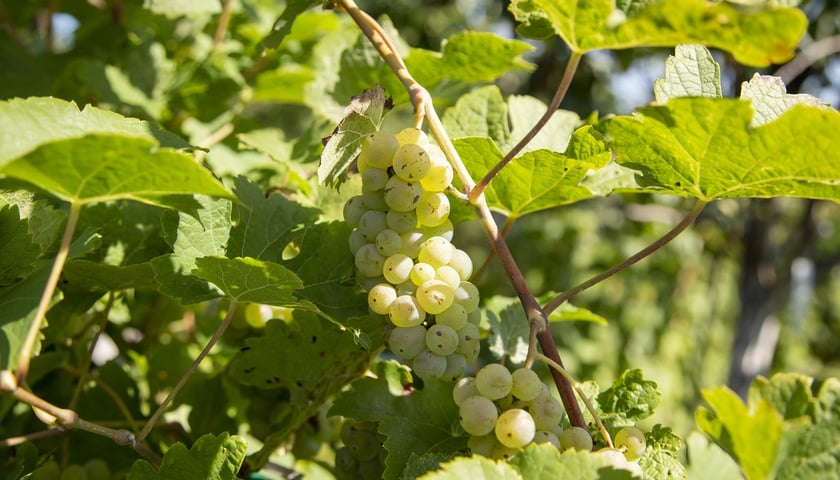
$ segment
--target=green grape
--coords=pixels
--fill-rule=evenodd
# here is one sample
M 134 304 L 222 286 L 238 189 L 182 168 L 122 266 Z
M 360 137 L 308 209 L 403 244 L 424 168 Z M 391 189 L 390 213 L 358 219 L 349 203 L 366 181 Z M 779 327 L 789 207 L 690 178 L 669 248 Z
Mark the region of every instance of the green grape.
M 393 286 L 387 283 L 380 283 L 368 290 L 368 306 L 373 312 L 381 315 L 385 315 L 389 313 L 390 306 L 397 299 L 397 293 Z
M 448 266 L 441 266 L 436 269 L 435 274 L 435 279 L 441 280 L 448 285 L 453 289 L 460 287 L 461 277 L 456 270 Z
M 291 452 L 296 459 L 312 459 L 318 454 L 323 444 L 316 436 L 311 424 L 305 423 L 295 434 L 294 441 Z M 111 476 L 101 479 L 106 480 Z
M 361 152 L 359 156 L 359 161 L 364 162 L 367 166 L 377 168 L 386 169 L 391 166 L 393 156 L 399 146 L 397 138 L 388 132 L 378 131 L 367 136 L 362 140 L 361 147 Z
M 397 285 L 397 291 L 398 295 L 409 295 L 414 296 L 416 292 L 416 285 L 409 281 L 407 281 Z
M 534 443 L 540 444 L 544 443 L 548 443 L 554 446 L 559 449 L 561 449 L 561 445 L 558 436 L 554 433 L 550 431 L 544 430 L 540 430 L 535 433 L 534 439 Z
M 372 210 L 384 212 L 388 211 L 388 206 L 385 200 L 384 191 L 376 191 L 374 192 L 363 192 L 362 196 L 364 205 L 367 210 Z
M 509 461 L 518 453 L 519 449 L 515 448 L 508 447 L 500 443 L 495 446 L 491 452 L 490 457 L 495 460 Z
M 537 428 L 541 430 L 551 430 L 563 420 L 565 413 L 562 404 L 549 393 L 547 389 L 541 390 L 540 394 L 530 403 L 530 411 L 535 420 Z
M 481 455 L 486 457 L 490 457 L 494 449 L 500 445 L 494 433 L 481 436 L 471 436 L 468 441 L 467 446 L 474 455 Z
M 353 230 L 350 234 L 348 238 L 348 242 L 351 253 L 355 256 L 359 249 L 368 243 L 363 234 L 358 230 Z
M 56 480 L 60 475 L 60 466 L 55 460 L 51 458 L 44 463 L 31 473 L 27 479 L 30 480 Z
M 435 324 L 430 327 L 427 331 L 425 339 L 428 350 L 437 355 L 446 356 L 454 353 L 458 345 L 459 337 L 455 330 L 445 325 Z
M 469 323 L 475 325 L 476 327 L 480 326 L 482 316 L 480 310 L 476 309 L 471 312 L 467 313 L 467 319 Z
M 398 253 L 401 247 L 401 237 L 395 230 L 385 229 L 376 234 L 375 243 L 379 252 L 386 258 Z
M 478 288 L 468 281 L 462 281 L 457 289 L 455 289 L 454 296 L 454 302 L 463 306 L 468 313 L 477 310 L 480 298 Z
M 454 227 L 452 223 L 447 219 L 444 223 L 438 226 L 432 227 L 426 227 L 425 229 L 428 238 L 435 237 L 440 237 L 446 240 L 451 242 L 454 236 Z
M 463 307 L 457 304 L 454 304 L 442 312 L 436 315 L 436 324 L 445 325 L 455 330 L 457 336 L 457 331 L 463 328 L 467 323 L 468 316 Z
M 466 358 L 462 354 L 453 353 L 446 357 L 447 365 L 446 363 L 446 368 L 441 377 L 444 381 L 448 381 L 453 382 L 464 376 L 467 366 Z
M 528 412 L 517 408 L 513 408 L 502 413 L 499 417 L 495 425 L 495 433 L 498 440 L 504 445 L 510 448 L 522 448 L 531 442 L 534 438 L 536 431 L 534 420 Z
M 543 384 L 538 375 L 533 370 L 526 368 L 521 368 L 512 372 L 512 392 L 514 396 L 523 401 L 529 402 L 537 398 L 540 393 Z
M 430 145 L 425 149 L 429 155 L 430 164 L 430 168 L 425 177 L 421 180 L 421 184 L 426 191 L 433 192 L 442 192 L 451 184 L 454 177 L 453 169 L 440 148 L 434 145 Z
M 426 241 L 428 237 L 427 234 L 417 229 L 413 229 L 401 234 L 401 253 L 402 253 L 412 258 L 416 258 L 422 246 Z
M 384 191 L 384 196 L 385 202 L 390 209 L 401 212 L 411 211 L 415 209 L 422 197 L 422 188 L 420 184 L 415 182 L 408 182 L 396 176 L 392 176 L 386 184 Z
M 358 478 L 359 461 L 354 456 L 348 447 L 341 447 L 336 450 L 335 455 L 335 470 L 336 478 L 340 480 L 354 480 Z
M 352 422 L 345 422 L 341 430 L 340 437 L 345 446 L 349 449 L 352 455 L 359 461 L 366 461 L 377 457 L 381 444 L 375 431 L 371 431 L 368 426 L 358 425 Z
M 367 241 L 371 243 L 375 242 L 377 235 L 383 230 L 387 228 L 385 212 L 371 210 L 364 213 L 360 219 L 358 229 L 363 235 Z
M 454 300 L 453 289 L 445 283 L 439 280 L 432 280 L 423 283 L 417 287 L 416 298 L 421 308 L 430 314 L 435 315 L 444 311 L 452 305 Z
M 87 472 L 88 480 L 111 480 L 111 471 L 109 465 L 103 459 L 89 459 L 84 465 Z M 320 447 L 320 442 L 318 442 L 318 443 Z
M 393 324 L 399 327 L 411 327 L 419 325 L 425 320 L 426 312 L 422 310 L 413 296 L 409 295 L 400 295 L 390 305 L 388 314 L 390 319 Z
M 459 336 L 459 345 L 455 352 L 457 352 L 469 357 L 471 353 L 479 348 L 480 337 L 478 328 L 474 325 L 469 323 L 457 331 Z
M 447 362 L 446 357 L 435 354 L 428 350 L 424 350 L 412 360 L 412 369 L 418 376 L 424 380 L 429 380 L 441 378 L 446 369 Z
M 386 223 L 388 228 L 400 234 L 405 233 L 417 227 L 418 223 L 417 217 L 415 211 L 399 212 L 393 210 L 389 210 L 386 214 Z
M 643 478 L 643 472 L 640 466 L 636 462 L 628 461 L 624 455 L 620 450 L 613 448 L 602 448 L 596 452 L 604 461 L 605 465 L 611 467 L 616 470 L 630 471 L 632 478 Z
M 431 265 L 436 268 L 446 265 L 451 258 L 454 248 L 450 242 L 442 237 L 436 236 L 430 236 L 423 244 L 418 254 L 418 260 Z
M 388 282 L 395 284 L 400 284 L 409 281 L 409 276 L 412 270 L 414 264 L 410 257 L 400 253 L 397 253 L 385 259 L 383 266 L 383 274 Z
M 498 400 L 510 394 L 512 385 L 512 376 L 509 370 L 503 365 L 496 363 L 492 363 L 481 368 L 476 375 L 476 387 L 480 394 L 492 400 Z
M 593 440 L 591 435 L 588 430 L 578 427 L 570 427 L 562 432 L 558 437 L 563 451 L 572 448 L 576 450 L 589 451 L 593 448 Z
M 472 274 L 473 270 L 473 264 L 471 259 L 467 253 L 462 250 L 456 248 L 453 252 L 450 260 L 448 266 L 455 270 L 463 281 L 468 281 Z
M 379 479 L 383 477 L 384 470 L 384 466 L 378 457 L 370 460 L 360 463 L 358 469 L 359 478 L 366 479 Z
M 436 275 L 436 270 L 430 265 L 426 263 L 418 262 L 413 265 L 410 275 L 410 280 L 416 285 L 420 285 L 428 281 L 434 280 Z
M 360 283 L 361 289 L 368 292 L 372 289 L 377 285 L 383 283 L 387 283 L 384 276 L 380 275 L 375 277 L 362 277 Z
M 343 208 L 343 217 L 345 222 L 352 227 L 358 227 L 359 221 L 363 214 L 367 212 L 368 210 L 364 203 L 364 197 L 361 195 L 356 195 L 347 200 Z
M 428 227 L 434 227 L 442 225 L 446 222 L 450 213 L 451 206 L 448 198 L 445 194 L 438 192 L 425 192 L 422 196 L 416 207 L 416 213 L 419 223 Z
M 414 358 L 426 348 L 426 328 L 422 325 L 417 325 L 413 327 L 396 327 L 390 333 L 388 339 L 388 345 L 391 351 L 398 357 L 404 360 L 410 360 Z
M 475 386 L 475 377 L 463 377 L 457 381 L 453 388 L 453 399 L 456 405 L 460 407 L 463 402 L 468 398 L 479 394 Z
M 411 127 L 402 130 L 395 135 L 397 141 L 400 146 L 408 144 L 416 144 L 423 146 L 429 145 L 429 141 L 427 135 L 421 130 L 417 128 Z
M 61 480 L 87 480 L 87 470 L 83 466 L 79 465 L 67 465 L 63 470 L 58 478 Z
M 497 409 L 494 403 L 489 399 L 480 395 L 475 395 L 464 400 L 459 407 L 459 421 L 462 427 L 468 434 L 476 436 L 486 435 L 494 431 L 495 424 L 498 417 Z
M 615 445 L 618 449 L 623 451 L 626 458 L 630 461 L 636 460 L 644 454 L 646 446 L 645 434 L 635 427 L 625 427 L 618 431 L 614 438 Z
M 400 146 L 395 153 L 393 159 L 393 169 L 396 175 L 407 181 L 418 182 L 427 175 L 431 166 L 428 154 L 422 146 L 415 144 L 406 144 Z
M 366 244 L 359 249 L 355 255 L 355 266 L 364 277 L 377 277 L 382 275 L 382 270 L 385 259 L 378 251 L 374 244 Z
M 379 168 L 370 167 L 362 175 L 362 179 L 363 191 L 368 192 L 383 190 L 389 177 L 387 170 Z

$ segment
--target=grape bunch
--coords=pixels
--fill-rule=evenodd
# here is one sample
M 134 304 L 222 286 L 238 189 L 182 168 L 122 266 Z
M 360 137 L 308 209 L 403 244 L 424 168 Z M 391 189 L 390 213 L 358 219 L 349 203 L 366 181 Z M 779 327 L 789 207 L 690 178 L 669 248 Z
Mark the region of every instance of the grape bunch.
M 92 459 L 87 461 L 84 465 L 76 464 L 71 464 L 61 468 L 55 459 L 51 459 L 40 466 L 27 477 L 32 480 L 109 480 L 113 477 L 109 466 L 104 460 L 98 459 Z
M 383 447 L 380 435 L 377 431 L 379 423 L 373 422 L 355 422 L 347 419 L 342 426 L 340 436 L 344 446 L 336 450 L 335 467 L 335 473 L 338 480 L 346 479 L 371 478 L 381 478 L 384 471 L 384 459 L 387 453 Z
M 468 444 L 473 453 L 497 459 L 508 459 L 520 449 L 531 443 L 550 443 L 562 449 L 558 435 L 562 435 L 561 423 L 565 414 L 563 407 L 552 395 L 536 373 L 527 368 L 520 368 L 511 372 L 505 365 L 494 363 L 483 366 L 474 377 L 465 377 L 458 381 L 453 390 L 453 399 L 459 407 L 459 420 L 462 427 L 470 436 Z M 589 436 L 589 449 L 592 445 L 592 440 Z
M 469 281 L 473 267 L 470 257 L 452 244 L 453 226 L 449 219 L 450 203 L 445 191 L 453 180 L 453 170 L 440 148 L 432 144 L 421 130 L 409 127 L 395 135 L 382 131 L 364 137 L 357 163 L 362 179 L 362 193 L 349 199 L 344 206 L 344 220 L 354 228 L 349 238 L 350 251 L 354 254 L 357 277 L 368 296 L 369 310 L 389 318 L 390 326 L 387 343 L 393 354 L 410 364 L 416 375 L 423 379 L 443 379 L 454 381 L 464 376 L 467 364 L 479 355 L 479 296 L 477 288 Z

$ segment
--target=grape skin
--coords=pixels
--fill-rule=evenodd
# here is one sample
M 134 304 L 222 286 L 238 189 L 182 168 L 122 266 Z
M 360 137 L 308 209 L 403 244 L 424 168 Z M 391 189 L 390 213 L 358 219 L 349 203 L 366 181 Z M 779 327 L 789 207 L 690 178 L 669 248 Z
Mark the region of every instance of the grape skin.
M 510 394 L 512 385 L 512 376 L 507 367 L 500 364 L 489 364 L 481 368 L 476 375 L 476 387 L 480 394 L 492 400 L 498 400 Z
M 486 435 L 493 432 L 498 415 L 496 407 L 490 399 L 477 395 L 466 399 L 462 403 L 459 409 L 459 421 L 464 430 L 471 435 L 478 436 Z
M 404 360 L 410 360 L 414 358 L 426 348 L 426 328 L 422 325 L 418 325 L 413 327 L 397 327 L 392 330 L 388 338 L 389 347 L 395 355 Z
M 578 427 L 571 427 L 565 430 L 558 436 L 562 449 L 565 450 L 572 448 L 576 450 L 589 451 L 593 448 L 593 442 L 591 434 L 585 429 Z
M 617 448 L 623 451 L 626 458 L 630 461 L 636 460 L 644 454 L 646 447 L 645 434 L 635 427 L 625 427 L 618 431 L 614 438 L 614 442 Z
M 454 353 L 458 343 L 458 336 L 455 330 L 445 325 L 435 324 L 429 328 L 426 334 L 426 346 L 431 352 L 442 356 L 446 356 Z
M 541 390 L 542 382 L 537 374 L 530 369 L 526 368 L 521 368 L 512 372 L 512 393 L 519 399 L 527 402 L 536 399 Z
M 495 431 L 497 439 L 505 446 L 511 448 L 522 448 L 531 442 L 534 438 L 536 431 L 534 420 L 529 413 L 522 409 L 514 408 L 506 411 L 501 414 L 498 419 L 495 426 Z

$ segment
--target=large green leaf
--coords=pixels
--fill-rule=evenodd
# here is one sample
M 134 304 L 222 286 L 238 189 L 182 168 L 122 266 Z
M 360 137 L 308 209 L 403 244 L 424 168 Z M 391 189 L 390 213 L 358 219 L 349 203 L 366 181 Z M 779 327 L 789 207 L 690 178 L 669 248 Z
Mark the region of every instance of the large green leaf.
M 216 285 L 226 296 L 237 302 L 246 302 L 280 306 L 296 306 L 300 304 L 290 292 L 303 286 L 301 280 L 292 272 L 281 265 L 248 257 L 229 258 L 218 256 L 196 258 L 196 268 L 191 272 L 196 276 Z
M 840 200 L 840 164 L 836 160 L 834 152 L 840 151 L 840 113 L 830 109 L 796 105 L 775 120 L 755 128 L 749 127 L 754 113 L 749 102 L 731 99 L 677 98 L 669 101 L 667 105 L 644 107 L 636 115 L 614 118 L 609 126 L 609 142 L 620 164 L 641 171 L 638 182 L 650 190 L 709 201 L 720 198 L 767 197 L 785 196 Z
M 509 7 L 519 22 L 523 22 L 522 32 L 543 36 L 551 30 L 565 41 L 573 51 L 580 53 L 604 49 L 624 49 L 647 46 L 675 46 L 679 44 L 699 43 L 729 51 L 740 63 L 753 66 L 766 66 L 772 63 L 781 63 L 791 58 L 807 24 L 807 17 L 796 8 L 764 7 L 744 8 L 728 3 L 699 0 L 667 0 L 647 2 L 635 2 L 634 8 L 625 11 L 616 9 L 613 0 L 514 0 Z
M 198 439 L 189 449 L 181 443 L 176 443 L 166 453 L 158 470 L 145 460 L 137 460 L 127 476 L 127 480 L 232 480 L 236 479 L 238 472 L 247 452 L 247 444 L 241 437 L 233 436 L 226 432 L 215 436 L 211 434 L 205 435 Z

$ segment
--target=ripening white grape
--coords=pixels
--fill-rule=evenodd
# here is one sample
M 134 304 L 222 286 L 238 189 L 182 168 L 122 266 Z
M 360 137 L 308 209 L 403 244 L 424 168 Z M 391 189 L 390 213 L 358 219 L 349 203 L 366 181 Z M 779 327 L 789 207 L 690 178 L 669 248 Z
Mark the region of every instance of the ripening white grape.
M 429 238 L 434 237 L 441 237 L 446 240 L 451 242 L 454 236 L 454 227 L 452 223 L 447 219 L 445 222 L 438 226 L 430 227 L 426 227 L 425 230 Z
M 435 279 L 436 271 L 432 266 L 426 263 L 416 262 L 413 267 L 410 276 L 411 281 L 416 285 L 420 285 L 428 281 Z
M 426 328 L 422 325 L 418 325 L 413 327 L 396 327 L 390 333 L 388 339 L 388 346 L 395 355 L 404 360 L 411 360 L 426 348 Z
M 433 192 L 442 192 L 451 184 L 454 177 L 454 172 L 449 162 L 440 148 L 434 145 L 430 145 L 425 148 L 429 155 L 430 164 L 430 168 L 425 177 L 421 180 L 421 184 L 426 191 Z
M 398 253 L 401 247 L 401 237 L 396 231 L 389 229 L 385 229 L 376 234 L 375 243 L 379 252 L 384 256 L 387 257 Z
M 399 295 L 409 295 L 414 296 L 416 293 L 416 285 L 410 281 L 406 281 L 397 285 L 396 288 Z
M 459 407 L 459 421 L 461 425 L 468 434 L 476 436 L 486 435 L 493 432 L 498 415 L 497 406 L 489 399 L 480 395 L 475 395 L 464 400 Z
M 360 279 L 359 286 L 365 291 L 369 291 L 377 285 L 383 283 L 387 283 L 384 276 L 380 275 L 375 277 L 368 277 L 360 276 L 359 281 Z
M 414 264 L 410 257 L 400 253 L 398 253 L 386 258 L 383 265 L 383 269 L 382 273 L 388 282 L 394 284 L 400 284 L 409 280 L 409 276 L 412 270 Z
M 425 320 L 426 312 L 422 310 L 413 296 L 409 295 L 400 295 L 390 305 L 388 314 L 390 319 L 393 324 L 399 327 L 411 327 L 419 325 Z
M 369 167 L 362 175 L 362 187 L 364 192 L 370 192 L 383 190 L 389 177 L 387 170 L 379 168 Z
M 636 460 L 644 454 L 646 446 L 645 434 L 635 427 L 625 427 L 618 431 L 614 438 L 614 443 L 617 448 L 623 451 L 626 458 L 630 461 Z
M 386 223 L 388 228 L 400 234 L 402 234 L 416 228 L 418 223 L 415 211 L 399 212 L 393 210 L 389 210 L 386 214 Z
M 451 242 L 439 236 L 431 236 L 423 244 L 418 254 L 418 260 L 422 262 L 430 264 L 436 268 L 447 265 L 455 249 Z
M 473 264 L 471 259 L 468 254 L 464 251 L 456 248 L 453 252 L 450 260 L 448 266 L 457 271 L 462 281 L 468 281 L 472 274 L 473 270 Z
M 427 350 L 423 350 L 412 360 L 412 369 L 418 376 L 424 380 L 429 380 L 441 378 L 446 369 L 446 357 L 435 354 Z
M 592 449 L 593 443 L 592 437 L 588 430 L 578 427 L 570 427 L 562 432 L 558 437 L 563 451 L 572 448 L 576 450 L 589 451 Z M 622 454 L 622 460 L 626 461 L 623 456 Z
M 340 433 L 340 437 L 345 446 L 349 449 L 355 458 L 360 461 L 365 461 L 370 460 L 376 457 L 381 447 L 381 443 L 378 438 L 375 430 L 363 424 L 348 421 L 343 424 Z
M 387 182 L 384 190 L 384 196 L 385 202 L 389 208 L 397 211 L 404 212 L 414 210 L 422 197 L 422 188 L 419 183 L 413 182 L 408 182 L 396 176 L 392 176 Z
M 441 376 L 441 380 L 453 382 L 461 378 L 465 374 L 467 365 L 466 358 L 462 355 L 455 353 L 446 356 L 447 364 L 445 371 Z
M 549 393 L 548 389 L 541 390 L 540 394 L 530 403 L 530 411 L 536 423 L 538 429 L 543 430 L 553 430 L 553 428 L 560 424 L 565 415 L 565 411 L 561 403 Z
M 463 402 L 468 398 L 479 394 L 475 386 L 475 377 L 463 377 L 456 382 L 453 388 L 453 399 L 456 405 L 460 407 Z
M 470 354 L 479 347 L 480 337 L 478 327 L 470 323 L 469 323 L 457 331 L 459 335 L 459 345 L 455 352 L 460 353 L 469 358 Z
M 399 147 L 395 153 L 393 159 L 393 171 L 401 178 L 407 181 L 418 182 L 426 176 L 431 166 L 429 156 L 422 146 L 415 144 L 406 144 Z
M 472 436 L 469 438 L 467 446 L 474 455 L 481 455 L 489 458 L 495 448 L 500 445 L 494 434 L 487 434 L 489 435 L 477 436 Z
M 623 470 L 631 472 L 632 477 L 637 478 L 643 478 L 643 472 L 638 464 L 627 460 L 620 450 L 613 448 L 602 448 L 596 452 L 604 461 L 605 465 L 609 466 L 617 470 Z
M 347 200 L 343 208 L 343 217 L 345 222 L 352 227 L 358 227 L 361 216 L 368 210 L 364 204 L 363 195 L 356 195 Z
M 510 448 L 522 448 L 531 442 L 534 438 L 536 431 L 534 420 L 528 412 L 523 409 L 513 408 L 502 413 L 497 420 L 495 427 L 495 433 L 498 440 L 504 445 Z
M 380 211 L 371 210 L 364 213 L 361 217 L 359 221 L 358 229 L 368 241 L 372 243 L 375 242 L 377 236 L 381 231 L 386 229 L 386 217 L 385 213 Z
M 491 451 L 490 458 L 496 460 L 505 461 L 509 461 L 518 453 L 520 449 L 508 447 L 500 443 Z
M 374 244 L 368 243 L 360 248 L 355 255 L 355 266 L 363 276 L 370 277 L 376 277 L 382 275 L 382 268 L 385 259 L 379 252 Z
M 348 238 L 349 249 L 354 256 L 360 248 L 368 243 L 363 234 L 358 230 L 353 230 L 350 234 Z
M 385 283 L 379 283 L 368 291 L 368 304 L 370 309 L 375 313 L 383 315 L 388 314 L 390 306 L 397 297 L 397 293 L 392 285 Z
M 427 136 L 421 129 L 410 127 L 399 131 L 395 136 L 399 146 L 410 144 L 417 144 L 424 147 L 430 144 Z
M 378 131 L 367 136 L 362 140 L 359 158 L 359 162 L 364 162 L 367 166 L 376 168 L 387 169 L 391 164 L 391 160 L 399 145 L 397 138 L 388 132 Z
M 444 311 L 436 315 L 436 323 L 440 325 L 445 325 L 450 327 L 454 330 L 457 331 L 463 328 L 467 323 L 468 316 L 463 307 L 457 304 L 453 304 Z
M 388 206 L 385 200 L 384 193 L 383 191 L 376 191 L 374 192 L 366 192 L 362 193 L 363 204 L 366 209 L 384 212 L 388 211 Z
M 512 385 L 512 377 L 510 371 L 503 365 L 496 363 L 492 363 L 481 368 L 476 375 L 476 387 L 480 394 L 492 400 L 498 400 L 510 394 Z
M 468 316 L 467 319 L 469 323 L 474 325 L 478 327 L 480 325 L 482 317 L 481 313 L 482 312 L 478 309 L 477 309 L 467 313 Z
M 446 356 L 454 353 L 459 341 L 458 335 L 454 329 L 445 325 L 435 324 L 428 328 L 426 335 L 426 345 L 429 351 L 437 355 Z
M 528 368 L 520 368 L 512 372 L 512 394 L 519 399 L 524 401 L 529 402 L 537 398 L 540 393 L 543 383 L 537 374 L 532 370 Z
M 463 306 L 468 313 L 477 309 L 480 298 L 478 289 L 471 283 L 467 281 L 462 281 L 458 288 L 454 291 L 454 302 Z
M 412 258 L 416 258 L 422 246 L 428 238 L 426 233 L 417 229 L 413 229 L 401 234 L 402 245 L 401 246 L 401 252 Z
M 533 442 L 539 444 L 544 443 L 548 443 L 554 446 L 559 449 L 561 449 L 561 445 L 558 437 L 554 432 L 544 430 L 540 430 L 535 433 Z
M 432 280 L 423 283 L 417 287 L 416 297 L 417 301 L 423 310 L 430 314 L 435 315 L 444 311 L 452 305 L 454 300 L 453 289 L 447 284 L 439 280 Z
M 460 286 L 461 278 L 457 271 L 451 267 L 444 265 L 445 266 L 438 267 L 435 272 L 435 278 L 442 281 L 450 286 L 453 290 Z
M 422 225 L 429 227 L 434 227 L 442 225 L 447 221 L 451 209 L 449 199 L 445 194 L 441 193 L 425 192 L 416 207 L 416 212 L 418 220 Z

